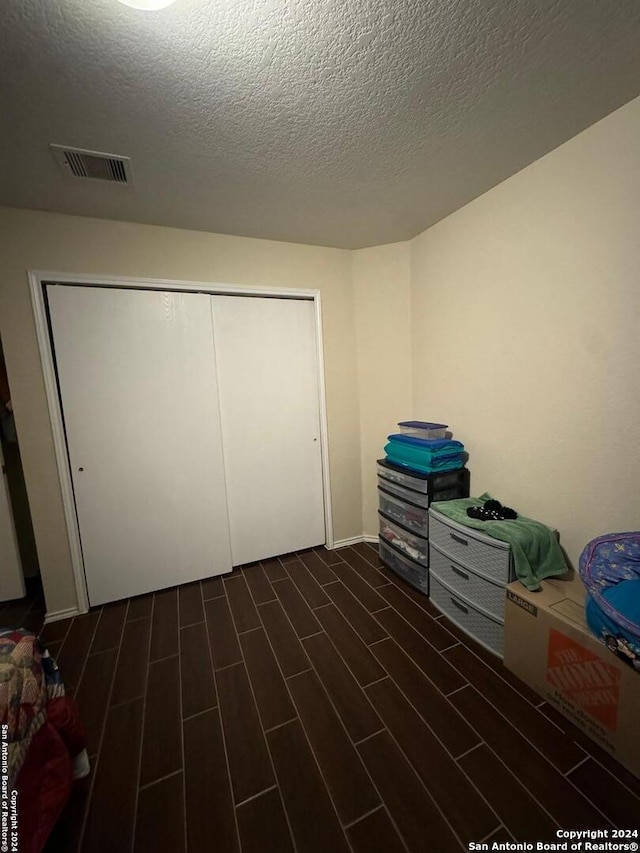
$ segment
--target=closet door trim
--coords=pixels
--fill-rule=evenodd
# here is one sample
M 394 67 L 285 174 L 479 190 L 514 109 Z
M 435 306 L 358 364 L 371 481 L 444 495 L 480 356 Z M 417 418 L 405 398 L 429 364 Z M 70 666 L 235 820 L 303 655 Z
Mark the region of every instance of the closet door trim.
M 229 285 L 220 283 L 75 274 L 45 271 L 27 271 L 47 402 L 50 419 L 77 599 L 77 607 L 58 611 L 47 610 L 45 621 L 50 622 L 88 611 L 89 605 L 80 538 L 61 408 L 48 318 L 45 289 L 47 284 L 74 285 L 97 287 L 147 289 L 204 293 L 210 295 L 236 295 L 308 300 L 314 303 L 318 368 L 318 387 L 320 411 L 320 434 L 322 457 L 325 523 L 327 548 L 332 548 L 334 543 L 329 475 L 328 441 L 322 334 L 321 297 L 320 290 Z

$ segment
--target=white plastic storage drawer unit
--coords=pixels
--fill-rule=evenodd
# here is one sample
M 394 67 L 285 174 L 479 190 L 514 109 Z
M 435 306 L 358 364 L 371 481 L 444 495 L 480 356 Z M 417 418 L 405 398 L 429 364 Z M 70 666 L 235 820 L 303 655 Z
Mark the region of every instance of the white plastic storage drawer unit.
M 429 512 L 430 552 L 430 595 L 435 605 L 458 626 L 486 648 L 501 657 L 503 653 L 504 620 L 506 585 L 514 578 L 510 545 L 452 520 L 432 508 Z
M 503 656 L 504 640 L 504 617 L 501 621 L 482 612 L 442 583 L 436 574 L 432 570 L 430 578 L 430 596 L 433 603 L 460 628 L 472 637 L 480 644 L 496 655 Z
M 430 551 L 430 570 L 440 578 L 441 582 L 454 592 L 467 601 L 473 602 L 482 611 L 499 619 L 503 618 L 505 606 L 505 586 L 498 582 L 490 581 L 458 563 L 444 554 L 432 543 Z
M 428 568 L 429 562 L 429 554 L 428 539 L 415 534 L 398 524 L 393 522 L 379 513 L 379 533 L 380 537 L 393 545 L 399 550 L 406 555 L 423 566 Z
M 429 594 L 429 572 L 427 568 L 418 564 L 408 557 L 398 552 L 392 545 L 388 543 L 381 537 L 379 540 L 379 555 L 381 559 L 386 565 L 411 584 L 426 594 Z
M 417 534 L 424 537 L 428 537 L 428 509 L 392 495 L 379 488 L 378 492 L 379 500 L 379 509 L 382 514 Z
M 439 513 L 432 508 L 429 512 L 430 518 L 430 538 L 433 546 L 462 566 L 479 575 L 506 585 L 511 580 L 511 554 L 509 544 L 486 535 L 481 532 L 458 523 Z

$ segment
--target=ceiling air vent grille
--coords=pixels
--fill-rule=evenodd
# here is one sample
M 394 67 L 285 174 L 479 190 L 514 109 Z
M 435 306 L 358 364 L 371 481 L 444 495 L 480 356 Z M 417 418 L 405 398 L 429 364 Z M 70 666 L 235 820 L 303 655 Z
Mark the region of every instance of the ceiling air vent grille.
M 132 179 L 131 173 L 130 158 L 118 155 L 114 155 L 51 144 L 50 148 L 56 160 L 66 176 L 75 178 L 99 180 L 125 185 L 131 183 Z

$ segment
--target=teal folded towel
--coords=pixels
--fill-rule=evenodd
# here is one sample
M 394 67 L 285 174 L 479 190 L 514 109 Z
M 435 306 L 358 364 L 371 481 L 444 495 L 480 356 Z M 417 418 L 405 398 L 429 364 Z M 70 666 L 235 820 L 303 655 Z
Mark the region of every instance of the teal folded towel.
M 419 462 L 413 461 L 408 462 L 392 454 L 386 454 L 386 460 L 394 465 L 406 468 L 409 473 L 413 471 L 425 474 L 432 474 L 446 472 L 460 469 L 465 465 L 462 456 L 450 459 L 440 460 L 430 464 L 424 464 Z
M 569 569 L 554 531 L 541 523 L 519 515 L 516 520 L 493 521 L 482 521 L 470 518 L 467 514 L 466 509 L 473 506 L 483 506 L 486 501 L 491 499 L 491 495 L 486 493 L 477 498 L 467 498 L 432 503 L 431 507 L 438 512 L 465 526 L 479 530 L 492 537 L 510 544 L 516 576 L 527 589 L 534 591 L 540 589 L 540 582 L 546 578 L 564 575 Z

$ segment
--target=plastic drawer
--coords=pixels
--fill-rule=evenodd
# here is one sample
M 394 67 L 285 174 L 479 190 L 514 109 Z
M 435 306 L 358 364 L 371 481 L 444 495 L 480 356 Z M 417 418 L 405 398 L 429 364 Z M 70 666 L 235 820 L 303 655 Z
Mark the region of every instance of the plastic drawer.
M 463 467 L 451 472 L 444 472 L 440 474 L 426 474 L 405 469 L 385 460 L 377 460 L 377 472 L 379 477 L 415 492 L 428 495 L 430 500 L 445 500 L 455 497 L 469 497 L 469 470 Z M 444 497 L 440 496 L 444 490 L 452 490 L 459 489 L 456 493 L 451 492 L 450 496 Z
M 428 539 L 422 537 L 411 532 L 379 513 L 379 533 L 381 537 L 391 543 L 409 557 L 423 566 L 428 567 L 429 563 L 429 558 Z
M 431 543 L 442 553 L 464 568 L 470 568 L 474 573 L 505 584 L 511 581 L 511 556 L 509 544 L 485 535 L 477 530 L 463 526 L 438 513 L 430 508 L 429 533 Z
M 378 494 L 379 498 L 379 509 L 385 516 L 392 519 L 413 532 L 421 536 L 428 537 L 428 511 L 425 507 L 420 507 L 402 500 L 387 493 L 379 488 Z
M 448 588 L 432 570 L 430 574 L 430 597 L 432 602 L 453 622 L 481 645 L 498 656 L 503 657 L 504 641 L 504 624 L 478 610 L 454 591 Z
M 424 493 L 420 493 L 404 487 L 379 475 L 378 476 L 378 488 L 383 490 L 399 498 L 413 503 L 424 508 L 428 508 L 430 501 L 428 494 Z
M 379 554 L 380 558 L 385 565 L 409 583 L 424 593 L 428 595 L 429 591 L 429 573 L 428 569 L 416 563 L 412 560 L 399 553 L 384 540 L 385 539 L 379 538 Z
M 404 473 L 393 468 L 387 467 L 378 462 L 377 469 L 378 475 L 383 478 L 404 487 L 424 494 L 428 494 L 429 488 L 429 482 L 425 475 L 424 479 L 417 476 L 413 476 L 407 473 Z
M 499 619 L 504 621 L 505 605 L 505 586 L 498 582 L 487 580 L 455 562 L 439 551 L 431 541 L 430 560 L 430 568 L 447 587 L 457 593 L 467 601 L 471 602 L 480 610 Z

